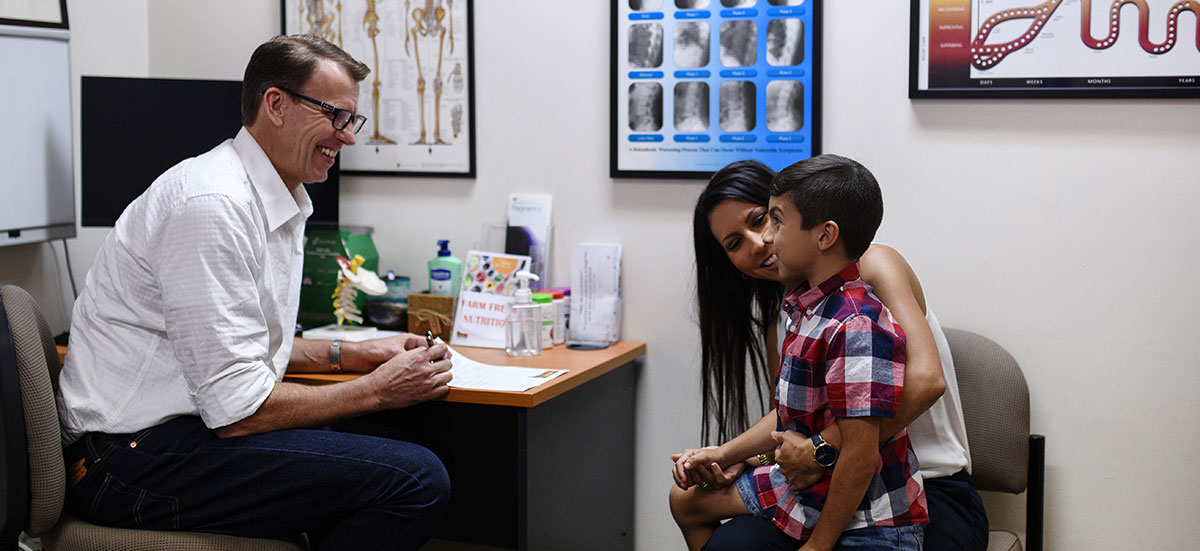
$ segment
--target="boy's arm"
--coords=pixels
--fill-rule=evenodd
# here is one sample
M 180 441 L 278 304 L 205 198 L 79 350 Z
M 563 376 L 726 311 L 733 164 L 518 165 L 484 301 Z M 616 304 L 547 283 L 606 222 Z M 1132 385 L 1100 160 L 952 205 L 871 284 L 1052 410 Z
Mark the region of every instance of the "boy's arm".
M 880 426 L 880 417 L 857 417 L 853 418 L 838 418 L 836 422 L 842 437 L 842 447 L 834 469 L 827 497 L 811 537 L 800 551 L 822 551 L 831 550 L 864 497 L 868 486 L 873 477 L 879 461 L 878 445 Z

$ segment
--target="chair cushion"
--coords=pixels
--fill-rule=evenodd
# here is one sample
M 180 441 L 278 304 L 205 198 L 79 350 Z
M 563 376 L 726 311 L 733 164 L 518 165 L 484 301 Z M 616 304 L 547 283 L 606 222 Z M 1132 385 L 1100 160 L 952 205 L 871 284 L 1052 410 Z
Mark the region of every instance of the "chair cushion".
M 90 524 L 64 511 L 59 525 L 42 537 L 47 549 L 60 549 L 74 551 L 308 551 L 307 539 L 301 534 L 288 539 L 268 539 L 246 538 L 195 532 L 171 532 L 149 531 L 103 527 Z
M 1011 532 L 999 530 L 993 530 L 989 532 L 989 538 L 987 551 L 1022 551 L 1023 548 L 1019 539 L 1016 535 Z
M 54 393 L 48 369 L 58 369 L 58 360 L 48 327 L 34 299 L 24 290 L 15 286 L 4 286 L 0 293 L 12 336 L 17 365 L 23 412 L 26 428 L 31 496 L 29 521 L 25 531 L 32 536 L 38 536 L 51 528 L 58 519 L 65 495 L 65 472 L 62 455 L 61 434 Z

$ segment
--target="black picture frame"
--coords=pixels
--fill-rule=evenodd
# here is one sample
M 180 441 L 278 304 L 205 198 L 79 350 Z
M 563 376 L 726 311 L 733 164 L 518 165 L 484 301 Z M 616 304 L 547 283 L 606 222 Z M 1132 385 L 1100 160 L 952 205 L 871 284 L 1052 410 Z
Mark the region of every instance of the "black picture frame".
M 1079 3 L 1079 14 L 1070 12 L 1074 5 L 1064 6 L 1063 0 L 1050 0 L 1042 4 L 1019 8 L 1004 8 L 987 15 L 970 13 L 973 0 L 910 0 L 910 46 L 909 99 L 983 98 L 1004 99 L 1041 98 L 1047 99 L 1100 98 L 1127 99 L 1162 98 L 1200 98 L 1200 62 L 1192 64 L 1192 74 L 1128 75 L 1117 75 L 1122 71 L 1133 73 L 1137 59 L 1127 60 L 1125 68 L 1090 70 L 1077 68 L 1091 65 L 1119 42 L 1142 45 L 1137 25 L 1130 26 L 1126 19 L 1140 16 L 1125 11 L 1142 9 L 1138 5 L 1118 7 L 1116 37 L 1112 31 L 1102 39 L 1096 39 L 1090 25 L 1082 25 L 1084 8 L 1112 10 L 1111 2 Z M 1058 65 L 1069 64 L 1076 74 L 1064 74 L 1047 62 L 1043 68 L 1021 59 L 1022 72 L 998 72 L 994 78 L 984 78 L 984 71 L 999 70 L 1008 56 L 1030 58 L 1037 55 L 1038 38 L 1044 40 L 1042 52 L 1048 47 L 1053 52 L 1045 55 Z M 1014 25 L 1013 20 L 1030 20 L 1028 29 L 1009 42 L 988 41 L 991 32 L 1003 25 Z M 1200 58 L 1195 38 L 1188 40 L 1175 32 L 1170 46 L 1159 52 L 1143 50 L 1148 62 L 1181 47 Z M 1162 24 L 1173 25 L 1178 15 L 1158 17 L 1151 12 L 1149 25 Z M 1169 12 L 1175 0 L 1151 0 Z M 1141 57 L 1127 49 L 1120 55 L 1132 58 Z M 1059 40 L 1080 42 L 1077 49 L 1068 42 L 1065 49 Z M 1188 8 L 1200 19 L 1200 6 Z M 933 23 L 935 4 L 939 20 Z
M 683 7 L 687 0 L 662 0 L 661 13 L 653 11 L 634 15 L 633 0 L 611 0 L 610 57 L 610 177 L 645 179 L 705 179 L 724 166 L 735 161 L 756 159 L 776 170 L 821 153 L 822 13 L 822 0 L 730 0 L 729 7 L 721 0 L 711 0 L 701 8 Z M 713 144 L 704 151 L 682 155 L 669 150 L 659 155 L 670 168 L 632 168 L 626 158 L 632 142 L 622 125 L 630 126 L 620 106 L 627 97 L 623 92 L 636 80 L 630 74 L 643 72 L 628 66 L 628 39 L 622 40 L 622 25 L 634 25 L 635 16 L 644 21 L 680 22 L 709 21 L 709 60 L 702 66 L 673 66 L 676 60 L 662 61 L 661 77 L 649 77 L 646 81 L 677 85 L 683 82 L 724 83 L 749 79 L 753 86 L 755 113 L 752 132 L 725 131 L 718 120 L 720 111 L 719 95 L 708 86 L 709 123 L 700 144 Z M 713 29 L 712 21 L 721 24 L 746 20 L 756 21 L 757 57 L 748 70 L 724 65 L 719 58 L 721 27 Z M 766 115 L 770 91 L 768 85 L 772 82 L 800 82 L 803 108 L 799 131 L 773 132 Z M 766 54 L 767 35 L 773 30 L 770 22 L 779 19 L 800 19 L 802 61 L 794 65 L 775 65 Z M 692 132 L 678 131 L 669 138 L 662 136 L 659 143 L 689 147 Z M 659 118 L 665 131 L 665 109 L 660 107 Z M 754 140 L 750 142 L 725 142 L 732 138 Z M 803 140 L 783 143 L 771 140 Z M 622 18 L 623 8 L 631 12 Z M 697 72 L 710 74 L 694 77 Z M 699 11 L 707 14 L 684 13 Z M 682 169 L 683 165 L 696 168 Z
M 442 43 L 447 51 L 451 42 L 461 51 L 465 46 L 465 57 L 452 50 L 443 61 L 457 57 L 457 70 L 446 66 L 438 79 L 436 74 L 425 75 L 440 64 L 422 61 L 420 77 L 445 82 L 444 88 L 427 83 L 422 101 L 429 103 L 431 97 L 441 97 L 442 102 L 433 101 L 435 108 L 418 107 L 425 136 L 414 142 L 408 138 L 409 129 L 396 126 L 385 134 L 380 132 L 377 102 L 372 102 L 375 79 L 382 71 L 379 55 L 381 51 L 402 51 L 409 58 L 405 44 L 393 49 L 380 48 L 377 44 L 366 53 L 358 53 L 348 46 L 342 47 L 371 68 L 372 72 L 361 84 L 359 111 L 369 116 L 366 125 L 357 137 L 358 145 L 342 148 L 340 172 L 348 174 L 465 178 L 476 178 L 475 76 L 474 62 L 473 0 L 434 0 L 438 5 L 449 6 L 450 18 L 443 22 L 459 21 L 449 36 L 455 37 Z M 404 3 L 384 3 L 371 0 L 320 0 L 314 4 L 336 6 L 336 20 L 339 25 L 342 14 L 349 12 L 362 14 L 371 6 L 384 15 L 376 18 L 377 23 L 414 26 L 414 18 L 392 11 L 398 7 L 403 12 Z M 281 28 L 284 34 L 311 32 L 300 20 L 299 13 L 313 3 L 300 0 L 281 0 Z M 335 36 L 325 36 L 337 45 L 346 29 L 363 33 L 364 24 L 362 16 L 347 19 Z M 394 88 L 398 91 L 380 93 L 398 110 L 408 109 L 407 99 L 400 97 L 399 86 L 386 85 L 380 89 Z M 460 4 L 466 12 L 461 21 L 455 18 L 456 8 Z M 379 32 L 371 40 L 388 40 L 389 33 Z M 452 100 L 439 96 L 443 88 L 450 89 Z M 428 131 L 424 122 L 435 122 L 433 131 Z M 441 104 L 451 102 L 455 103 L 439 111 Z M 392 118 L 399 120 L 405 118 L 395 113 Z M 399 36 L 410 36 L 410 32 L 400 32 Z M 426 111 L 433 111 L 433 116 L 427 118 Z M 440 137 L 443 130 L 451 137 Z M 424 55 L 427 50 L 413 49 Z
M 42 0 L 38 3 L 48 6 L 53 5 L 57 6 L 58 16 L 50 20 L 40 20 L 23 18 L 17 17 L 17 13 L 10 13 L 6 11 L 6 7 L 0 4 L 0 25 L 7 25 L 63 29 L 69 29 L 68 13 L 66 0 Z

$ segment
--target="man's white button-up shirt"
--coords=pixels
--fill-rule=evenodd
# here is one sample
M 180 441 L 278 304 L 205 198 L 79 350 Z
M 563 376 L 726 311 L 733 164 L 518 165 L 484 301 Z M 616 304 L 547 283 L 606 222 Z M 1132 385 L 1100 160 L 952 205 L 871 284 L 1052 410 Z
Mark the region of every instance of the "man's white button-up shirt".
M 305 222 L 313 207 L 302 185 L 290 192 L 260 146 L 244 127 L 235 138 L 169 169 L 124 211 L 98 253 L 74 308 L 69 352 L 60 379 L 59 406 L 65 429 L 64 445 L 89 432 L 132 433 L 181 415 L 197 415 L 211 428 L 229 425 L 254 413 L 283 376 L 290 357 L 299 299 Z

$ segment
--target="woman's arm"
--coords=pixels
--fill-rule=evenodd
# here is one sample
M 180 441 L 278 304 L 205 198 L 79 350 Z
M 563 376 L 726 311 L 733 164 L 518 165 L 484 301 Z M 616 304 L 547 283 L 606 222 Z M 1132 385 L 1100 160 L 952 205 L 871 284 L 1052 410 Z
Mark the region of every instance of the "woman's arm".
M 925 305 L 923 291 L 916 275 L 902 255 L 889 246 L 873 244 L 860 260 L 860 271 L 864 280 L 873 287 L 876 294 L 900 324 L 906 335 L 906 361 L 903 391 L 894 418 L 881 420 L 880 429 L 881 441 L 890 438 L 913 422 L 939 399 L 946 389 L 940 356 L 931 330 L 925 319 Z

